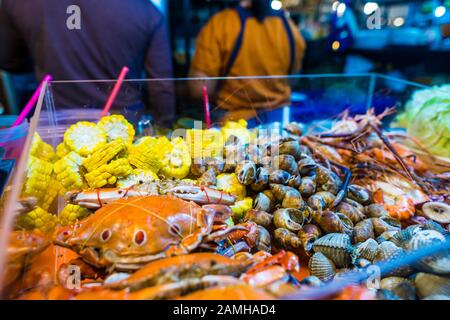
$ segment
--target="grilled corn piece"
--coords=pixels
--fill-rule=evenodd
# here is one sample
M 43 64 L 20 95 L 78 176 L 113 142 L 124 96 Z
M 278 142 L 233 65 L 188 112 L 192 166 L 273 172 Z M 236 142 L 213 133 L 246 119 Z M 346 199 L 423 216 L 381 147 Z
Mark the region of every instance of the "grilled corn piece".
M 98 123 L 98 127 L 106 133 L 108 143 L 109 142 L 113 141 L 118 138 L 122 138 L 126 143 L 131 144 L 134 138 L 135 132 L 133 125 L 128 122 L 122 115 L 113 115 L 107 116 L 102 118 Z
M 79 122 L 74 125 L 68 128 L 64 135 L 64 141 L 67 146 L 73 151 L 84 157 L 85 157 L 91 154 L 106 143 L 106 135 L 104 131 L 99 127 L 95 124 L 90 122 Z
M 86 217 L 92 213 L 91 211 L 78 205 L 68 204 L 67 204 L 60 213 L 59 216 L 59 220 L 61 224 L 61 225 L 66 226 L 72 224 L 78 220 L 84 219 Z
M 28 169 L 26 175 L 26 180 L 24 185 L 23 194 L 21 194 L 25 197 L 34 197 L 38 199 L 38 203 L 42 203 L 42 202 L 46 196 L 51 180 L 53 169 L 53 164 L 49 162 L 45 161 L 31 155 L 28 162 Z
M 105 164 L 106 164 L 119 154 L 122 150 L 126 148 L 126 146 L 122 138 L 118 138 L 111 142 L 106 144 L 98 149 L 91 155 L 87 159 L 83 161 L 83 165 L 89 173 L 90 172 L 100 167 Z
M 172 147 L 170 152 L 166 156 L 163 162 L 163 167 L 161 168 L 161 172 L 164 176 L 168 178 L 183 179 L 189 174 L 192 161 L 188 145 L 182 138 L 178 137 L 172 141 Z
M 58 218 L 54 215 L 39 207 L 36 207 L 35 209 L 25 214 L 19 216 L 17 222 L 20 227 L 30 230 L 38 229 L 39 230 L 46 233 L 49 233 L 54 230 L 54 229 L 58 223 Z
M 97 169 L 90 172 L 85 175 L 85 178 L 90 188 L 99 188 L 103 187 L 107 185 L 113 185 L 117 182 L 118 178 L 122 178 L 126 177 L 131 174 L 133 170 L 127 159 L 119 159 L 111 162 L 111 163 L 103 165 Z
M 81 168 L 84 158 L 74 152 L 71 152 L 65 156 L 54 164 L 54 169 L 56 176 L 57 181 L 62 185 L 61 192 L 62 193 L 70 190 L 83 189 L 87 187 L 86 182 L 85 182 L 81 173 Z

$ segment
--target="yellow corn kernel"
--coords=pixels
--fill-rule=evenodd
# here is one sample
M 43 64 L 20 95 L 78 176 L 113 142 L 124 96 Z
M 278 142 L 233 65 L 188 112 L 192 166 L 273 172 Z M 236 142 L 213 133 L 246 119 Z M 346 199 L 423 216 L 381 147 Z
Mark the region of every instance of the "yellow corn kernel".
M 60 213 L 59 216 L 60 223 L 64 226 L 70 225 L 78 220 L 81 220 L 91 214 L 91 211 L 78 205 L 68 204 L 67 204 Z
M 95 124 L 90 122 L 79 122 L 67 129 L 64 135 L 64 141 L 67 146 L 73 151 L 74 151 L 80 155 L 85 157 L 91 154 L 106 143 L 106 135 L 104 131 Z
M 230 173 L 232 174 L 221 174 L 217 176 L 217 189 L 227 192 L 236 196 L 238 201 L 239 200 L 243 200 L 246 196 L 246 186 L 240 183 L 235 173 Z
M 19 216 L 17 222 L 19 227 L 31 230 L 37 229 L 43 232 L 48 233 L 52 232 L 58 223 L 58 218 L 54 215 L 39 207 L 36 207 L 35 209 L 25 214 Z
M 54 169 L 56 176 L 57 181 L 61 184 L 62 188 L 61 188 L 60 192 L 63 193 L 70 190 L 82 189 L 86 188 L 86 184 L 82 176 L 81 171 L 81 166 L 84 158 L 74 152 L 71 152 L 65 156 L 54 164 Z
M 112 161 L 109 165 L 108 163 L 108 167 L 107 171 L 112 175 L 118 178 L 122 178 L 126 177 L 132 173 L 133 169 L 127 159 L 120 159 Z
M 66 155 L 71 152 L 70 148 L 63 142 L 56 147 L 56 155 L 58 159 L 60 159 L 62 158 Z
M 107 185 L 111 185 L 115 184 L 118 178 L 124 178 L 131 174 L 133 170 L 129 163 L 127 159 L 120 159 L 112 161 L 110 164 L 106 164 L 86 174 L 85 178 L 90 188 L 99 188 L 103 187 Z
M 253 199 L 250 197 L 246 197 L 245 199 L 235 202 L 235 204 L 231 206 L 230 207 L 233 213 L 233 215 L 236 221 L 239 221 L 247 211 L 249 211 L 253 206 Z
M 30 153 L 30 155 L 42 160 L 49 162 L 53 162 L 55 159 L 55 152 L 52 146 L 47 143 L 44 142 L 37 132 L 36 132 L 33 137 Z
M 126 146 L 122 138 L 118 138 L 118 139 L 106 144 L 98 149 L 91 155 L 87 159 L 83 161 L 83 165 L 86 169 L 89 172 L 96 169 L 105 164 L 106 164 L 119 154 L 122 150 L 126 148 Z
M 126 143 L 131 144 L 134 138 L 135 132 L 133 125 L 128 122 L 122 115 L 113 115 L 107 116 L 102 118 L 98 123 L 98 127 L 106 133 L 107 139 L 108 142 L 116 140 L 118 138 L 122 138 Z
M 41 205 L 40 203 L 41 208 L 47 211 L 48 211 L 61 190 L 61 186 L 54 174 L 51 178 L 49 185 L 47 189 L 46 194 L 43 199 Z
M 45 197 L 49 186 L 51 182 L 51 178 L 53 170 L 53 164 L 35 157 L 34 156 L 30 156 L 27 169 L 26 178 L 23 190 L 23 197 L 35 197 L 38 199 L 38 203 L 41 203 Z
M 162 154 L 162 147 L 157 138 L 150 137 L 146 137 L 141 139 L 134 145 L 130 146 L 128 159 L 130 164 L 137 168 L 145 170 L 150 170 L 156 173 L 159 171 L 162 166 L 162 162 L 164 158 Z

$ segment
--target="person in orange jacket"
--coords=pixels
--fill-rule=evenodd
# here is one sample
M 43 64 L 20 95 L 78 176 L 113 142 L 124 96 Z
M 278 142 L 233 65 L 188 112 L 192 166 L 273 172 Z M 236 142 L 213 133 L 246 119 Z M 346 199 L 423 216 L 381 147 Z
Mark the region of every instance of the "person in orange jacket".
M 196 45 L 196 51 L 191 64 L 190 77 L 247 77 L 270 76 L 282 76 L 299 73 L 306 46 L 305 42 L 296 26 L 286 15 L 285 11 L 276 11 L 272 9 L 270 0 L 249 0 L 241 2 L 239 6 L 233 9 L 226 9 L 213 16 L 200 32 Z M 214 110 L 212 112 L 221 114 L 220 118 L 231 120 L 255 118 L 259 115 L 289 105 L 291 91 L 288 81 L 284 78 L 273 77 L 268 79 L 224 79 L 207 80 L 209 94 L 214 100 L 220 111 Z M 191 81 L 189 90 L 194 98 L 201 99 L 204 81 Z

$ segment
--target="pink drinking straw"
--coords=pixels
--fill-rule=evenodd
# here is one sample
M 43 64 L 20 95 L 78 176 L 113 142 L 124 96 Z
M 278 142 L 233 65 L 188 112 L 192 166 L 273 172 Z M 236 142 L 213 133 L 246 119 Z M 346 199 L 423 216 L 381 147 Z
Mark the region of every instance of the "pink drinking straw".
M 124 66 L 121 71 L 116 83 L 106 103 L 101 114 L 101 117 L 106 116 L 115 100 L 124 80 L 126 76 L 129 71 L 129 67 Z
M 211 124 L 210 111 L 210 107 L 208 93 L 207 87 L 205 84 L 202 89 L 204 102 L 204 108 L 206 127 L 208 129 L 210 129 Z
M 40 94 L 42 88 L 44 84 L 45 83 L 49 82 L 53 79 L 51 75 L 46 75 L 43 79 L 38 87 L 35 91 L 30 99 L 13 124 L 12 127 L 15 127 L 21 124 L 32 110 L 36 104 Z

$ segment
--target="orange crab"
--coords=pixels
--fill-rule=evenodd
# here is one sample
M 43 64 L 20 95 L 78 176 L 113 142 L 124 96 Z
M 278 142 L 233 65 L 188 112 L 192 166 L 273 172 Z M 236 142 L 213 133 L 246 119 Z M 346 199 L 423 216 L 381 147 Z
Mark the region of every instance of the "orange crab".
M 218 242 L 224 240 L 231 233 L 237 230 L 247 230 L 244 225 L 230 226 L 224 223 L 231 215 L 231 210 L 227 207 L 222 205 L 208 206 L 201 207 L 193 202 L 188 202 L 170 195 L 162 196 L 144 196 L 118 200 L 100 209 L 96 213 L 81 221 L 71 226 L 58 230 L 55 241 L 57 245 L 70 248 L 79 254 L 86 263 L 99 268 L 106 267 L 110 270 L 131 271 L 139 269 L 147 263 L 162 258 L 187 254 L 204 244 L 206 248 L 209 242 Z

